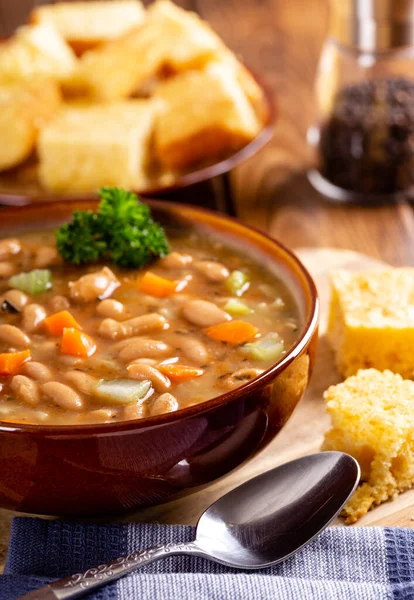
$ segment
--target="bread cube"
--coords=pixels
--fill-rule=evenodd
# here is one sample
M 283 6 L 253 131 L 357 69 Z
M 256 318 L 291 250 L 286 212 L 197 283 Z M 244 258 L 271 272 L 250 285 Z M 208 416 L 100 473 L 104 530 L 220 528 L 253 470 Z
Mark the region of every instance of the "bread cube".
M 149 156 L 149 148 L 153 127 L 155 103 L 149 100 L 131 100 L 102 105 L 78 105 L 66 107 L 40 134 L 38 148 L 40 164 L 39 172 L 41 183 L 49 190 L 57 192 L 92 192 L 103 186 L 120 186 L 135 189 L 142 189 L 146 184 L 146 167 Z
M 103 101 L 125 98 L 144 87 L 149 80 L 165 70 L 174 71 L 202 67 L 222 44 L 218 37 L 194 14 L 183 10 L 166 1 L 155 2 L 149 10 L 147 19 L 143 25 L 135 28 L 119 38 L 86 53 L 82 56 L 76 71 L 66 84 L 68 93 L 89 95 Z
M 182 169 L 197 163 L 222 156 L 240 148 L 255 137 L 261 128 L 252 107 L 244 94 L 235 77 L 228 69 L 215 65 L 203 71 L 188 71 L 165 81 L 156 90 L 154 97 L 160 100 L 161 108 L 156 119 L 154 138 L 154 148 L 159 161 L 169 169 Z
M 43 25 L 30 25 L 19 28 L 14 36 L 7 42 L 0 45 L 0 84 L 35 76 L 47 76 L 59 80 L 63 80 L 71 74 L 76 64 L 76 56 L 53 26 Z
M 4 85 L 0 85 L 0 137 L 1 141 L 0 148 L 0 171 L 16 166 L 28 157 L 34 149 L 39 132 L 55 114 L 61 102 L 60 92 L 58 86 L 54 81 L 45 79 L 39 77 L 34 80 L 26 81 Z
M 352 375 L 362 368 L 374 367 L 380 370 L 388 369 L 410 379 L 414 374 L 414 268 L 388 268 L 383 270 L 367 272 L 336 271 L 332 276 L 332 293 L 328 326 L 328 337 L 334 350 L 338 368 L 344 376 Z
M 95 1 L 85 2 L 62 2 L 35 8 L 30 15 L 31 22 L 36 23 L 52 25 L 72 47 L 76 52 L 80 52 L 117 37 L 140 24 L 145 20 L 145 10 L 140 0 L 114 0 L 110 2 Z
M 328 412 L 332 421 L 332 427 L 325 436 L 322 450 L 337 450 L 351 454 L 360 463 L 363 483 L 356 491 L 344 509 L 347 523 L 354 523 L 372 507 L 395 497 L 401 492 L 413 486 L 414 482 L 414 383 L 388 371 L 381 372 L 374 369 L 359 370 L 357 375 L 349 377 L 344 382 L 329 388 L 324 395 Z

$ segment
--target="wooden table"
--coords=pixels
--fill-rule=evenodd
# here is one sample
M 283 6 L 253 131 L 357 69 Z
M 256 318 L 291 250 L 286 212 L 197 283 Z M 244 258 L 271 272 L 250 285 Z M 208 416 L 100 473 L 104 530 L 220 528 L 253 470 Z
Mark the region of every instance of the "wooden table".
M 396 265 L 414 264 L 414 214 L 410 204 L 402 203 L 395 206 L 369 207 L 337 205 L 327 201 L 311 188 L 304 172 L 312 159 L 305 143 L 306 130 L 312 118 L 313 104 L 312 88 L 318 57 L 326 28 L 327 9 L 325 0 L 197 0 L 179 1 L 184 7 L 196 10 L 209 21 L 230 47 L 241 54 L 249 65 L 266 79 L 277 97 L 280 114 L 272 142 L 255 157 L 231 174 L 231 188 L 238 215 L 245 221 L 266 231 L 290 247 L 329 247 L 355 250 Z M 319 362 L 311 389 L 287 427 L 260 457 L 231 476 L 187 498 L 136 514 L 137 520 L 157 520 L 163 522 L 194 522 L 205 507 L 218 496 L 244 479 L 277 463 L 318 448 L 318 441 L 315 437 L 313 424 L 303 425 L 321 404 L 320 397 L 326 383 L 326 372 L 330 357 L 322 339 Z M 414 526 L 414 490 L 403 495 L 397 504 L 389 503 L 370 512 L 359 524 Z M 0 35 L 7 35 L 24 20 L 34 3 L 29 0 L 0 0 Z M 0 511 L 0 541 L 3 537 L 1 531 L 7 527 L 7 516 Z M 328 423 L 322 419 L 318 426 L 321 433 Z M 340 255 L 338 261 L 347 260 L 347 255 Z M 321 254 L 322 263 L 327 255 Z

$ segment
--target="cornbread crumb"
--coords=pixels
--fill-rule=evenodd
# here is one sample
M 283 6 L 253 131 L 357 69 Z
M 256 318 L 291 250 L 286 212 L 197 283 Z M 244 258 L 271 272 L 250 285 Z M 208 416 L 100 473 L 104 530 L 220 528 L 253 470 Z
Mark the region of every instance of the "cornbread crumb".
M 413 378 L 414 371 L 414 268 L 388 268 L 383 270 L 358 273 L 340 270 L 334 273 L 331 278 L 332 293 L 328 326 L 328 338 L 334 349 L 338 368 L 345 377 L 356 373 L 358 369 L 371 367 L 381 370 L 388 369 L 407 378 Z
M 400 375 L 387 371 L 381 372 L 374 369 L 359 370 L 357 375 L 349 377 L 342 383 L 328 388 L 324 395 L 328 412 L 332 421 L 332 427 L 326 434 L 322 449 L 343 451 L 352 455 L 360 463 L 362 485 L 357 489 L 343 511 L 347 524 L 354 523 L 372 507 L 395 497 L 401 492 L 414 485 L 414 382 L 403 379 Z
M 156 103 L 151 100 L 129 100 L 100 105 L 77 104 L 63 108 L 56 117 L 40 134 L 38 145 L 38 151 L 40 162 L 40 178 L 43 185 L 50 190 L 60 192 L 66 191 L 77 192 L 95 190 L 103 186 L 119 186 L 141 189 L 146 185 L 146 168 L 149 157 L 150 144 Z

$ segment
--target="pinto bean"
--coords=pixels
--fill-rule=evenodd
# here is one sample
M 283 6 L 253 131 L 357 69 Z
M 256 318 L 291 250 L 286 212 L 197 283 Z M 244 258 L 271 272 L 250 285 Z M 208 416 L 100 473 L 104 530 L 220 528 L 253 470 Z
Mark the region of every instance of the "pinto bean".
M 161 315 L 157 313 L 151 313 L 140 316 L 121 322 L 116 321 L 112 319 L 104 319 L 101 323 L 98 330 L 99 334 L 106 338 L 115 339 L 120 339 L 136 335 L 146 334 L 150 332 L 164 330 L 169 327 L 167 320 Z
M 172 347 L 162 341 L 145 338 L 139 338 L 122 348 L 119 354 L 119 359 L 125 362 L 130 362 L 139 358 L 157 358 L 159 359 L 172 353 Z
M 159 370 L 152 366 L 143 364 L 135 363 L 131 363 L 127 368 L 128 376 L 133 379 L 140 380 L 150 380 L 156 392 L 160 393 L 167 392 L 171 386 L 171 382 L 169 378 L 162 374 Z
M 177 399 L 171 394 L 167 392 L 167 393 L 162 394 L 152 402 L 149 408 L 150 416 L 154 416 L 167 413 L 176 411 L 179 407 Z
M 193 260 L 192 256 L 187 254 L 183 254 L 176 252 L 172 252 L 164 258 L 159 261 L 159 265 L 167 269 L 178 269 L 183 268 L 191 264 Z
M 67 410 L 75 411 L 79 411 L 83 409 L 84 405 L 82 398 L 70 387 L 57 381 L 45 382 L 41 387 L 44 394 L 60 407 Z
M 46 317 L 46 312 L 42 305 L 34 304 L 30 304 L 23 308 L 22 315 L 22 326 L 27 332 L 31 333 L 37 330 L 41 325 Z
M 192 300 L 184 305 L 182 309 L 182 313 L 185 318 L 192 323 L 201 327 L 207 327 L 231 320 L 231 316 L 211 302 L 197 299 L 198 300 Z
M 76 281 L 69 283 L 70 298 L 78 302 L 89 302 L 101 298 L 110 296 L 115 289 L 121 284 L 113 272 L 107 267 L 103 267 L 101 270 L 93 273 L 86 274 Z
M 51 380 L 53 376 L 51 370 L 47 366 L 40 362 L 32 361 L 28 361 L 30 362 L 25 363 L 22 369 L 26 375 L 37 381 L 44 382 Z
M 8 238 L 6 239 L 0 240 L 0 261 L 13 256 L 21 252 L 21 244 L 19 240 L 14 238 Z
M 111 318 L 116 320 L 122 318 L 125 314 L 125 309 L 124 305 L 120 302 L 113 299 L 105 299 L 100 302 L 97 307 L 97 312 L 100 316 Z
M 2 324 L 0 327 L 0 341 L 7 343 L 10 347 L 17 348 L 26 348 L 30 346 L 31 342 L 30 338 L 22 331 L 17 327 L 12 325 L 6 324 Z
M 194 266 L 196 270 L 203 274 L 208 280 L 215 282 L 222 282 L 228 277 L 230 273 L 228 269 L 222 264 L 215 261 L 210 261 L 205 260 L 201 261 L 195 261 Z
M 82 371 L 78 370 L 70 370 L 65 374 L 65 378 L 76 388 L 81 392 L 87 394 L 91 394 L 96 386 L 98 379 Z
M 37 383 L 28 377 L 24 375 L 16 375 L 11 379 L 10 387 L 14 394 L 16 395 L 17 399 L 22 401 L 29 406 L 34 407 L 39 403 L 40 399 L 39 389 Z
M 14 308 L 18 311 L 22 311 L 22 310 L 28 303 L 30 299 L 26 294 L 19 290 L 15 289 L 7 290 L 0 300 L 1 305 L 5 301 L 7 302 Z

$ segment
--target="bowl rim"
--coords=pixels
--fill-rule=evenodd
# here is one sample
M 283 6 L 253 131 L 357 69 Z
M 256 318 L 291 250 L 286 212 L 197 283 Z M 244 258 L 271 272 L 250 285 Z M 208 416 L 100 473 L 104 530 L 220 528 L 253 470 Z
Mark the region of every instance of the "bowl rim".
M 263 108 L 265 115 L 261 129 L 253 139 L 245 145 L 228 156 L 206 166 L 197 167 L 193 170 L 178 176 L 172 183 L 163 186 L 158 185 L 142 191 L 133 190 L 142 197 L 154 199 L 160 196 L 186 189 L 196 184 L 202 183 L 229 172 L 259 152 L 272 138 L 279 111 L 277 102 L 274 93 L 267 81 L 248 67 L 244 61 L 239 59 L 242 65 L 253 78 L 263 93 Z M 33 204 L 39 205 L 48 203 L 56 200 L 64 202 L 71 201 L 93 200 L 97 198 L 97 194 L 86 192 L 60 194 L 39 189 L 32 192 L 9 191 L 0 189 L 0 205 L 7 206 L 25 206 Z
M 110 423 L 59 425 L 54 425 L 7 423 L 0 421 L 0 433 L 23 433 L 35 436 L 75 438 L 87 435 L 96 436 L 120 433 L 128 433 L 140 429 L 149 429 L 184 419 L 191 418 L 225 405 L 255 391 L 271 381 L 297 358 L 304 350 L 317 330 L 319 321 L 319 300 L 316 286 L 309 272 L 294 252 L 290 250 L 283 244 L 266 233 L 233 217 L 205 208 L 195 207 L 188 204 L 163 200 L 145 198 L 144 201 L 155 208 L 159 208 L 167 213 L 184 211 L 191 219 L 191 213 L 209 216 L 225 223 L 234 224 L 241 228 L 254 233 L 280 250 L 293 262 L 305 280 L 310 296 L 310 307 L 306 318 L 302 326 L 302 332 L 296 341 L 282 358 L 267 369 L 257 377 L 239 387 L 192 406 L 169 413 L 148 417 Z M 0 209 L 3 215 L 8 213 L 17 218 L 26 217 L 27 210 L 37 212 L 50 210 L 52 206 L 66 208 L 77 201 L 65 201 L 30 204 L 24 207 L 10 206 Z M 77 204 L 97 202 L 97 200 L 87 197 L 82 200 L 78 200 Z M 277 261 L 272 256 L 271 261 Z

